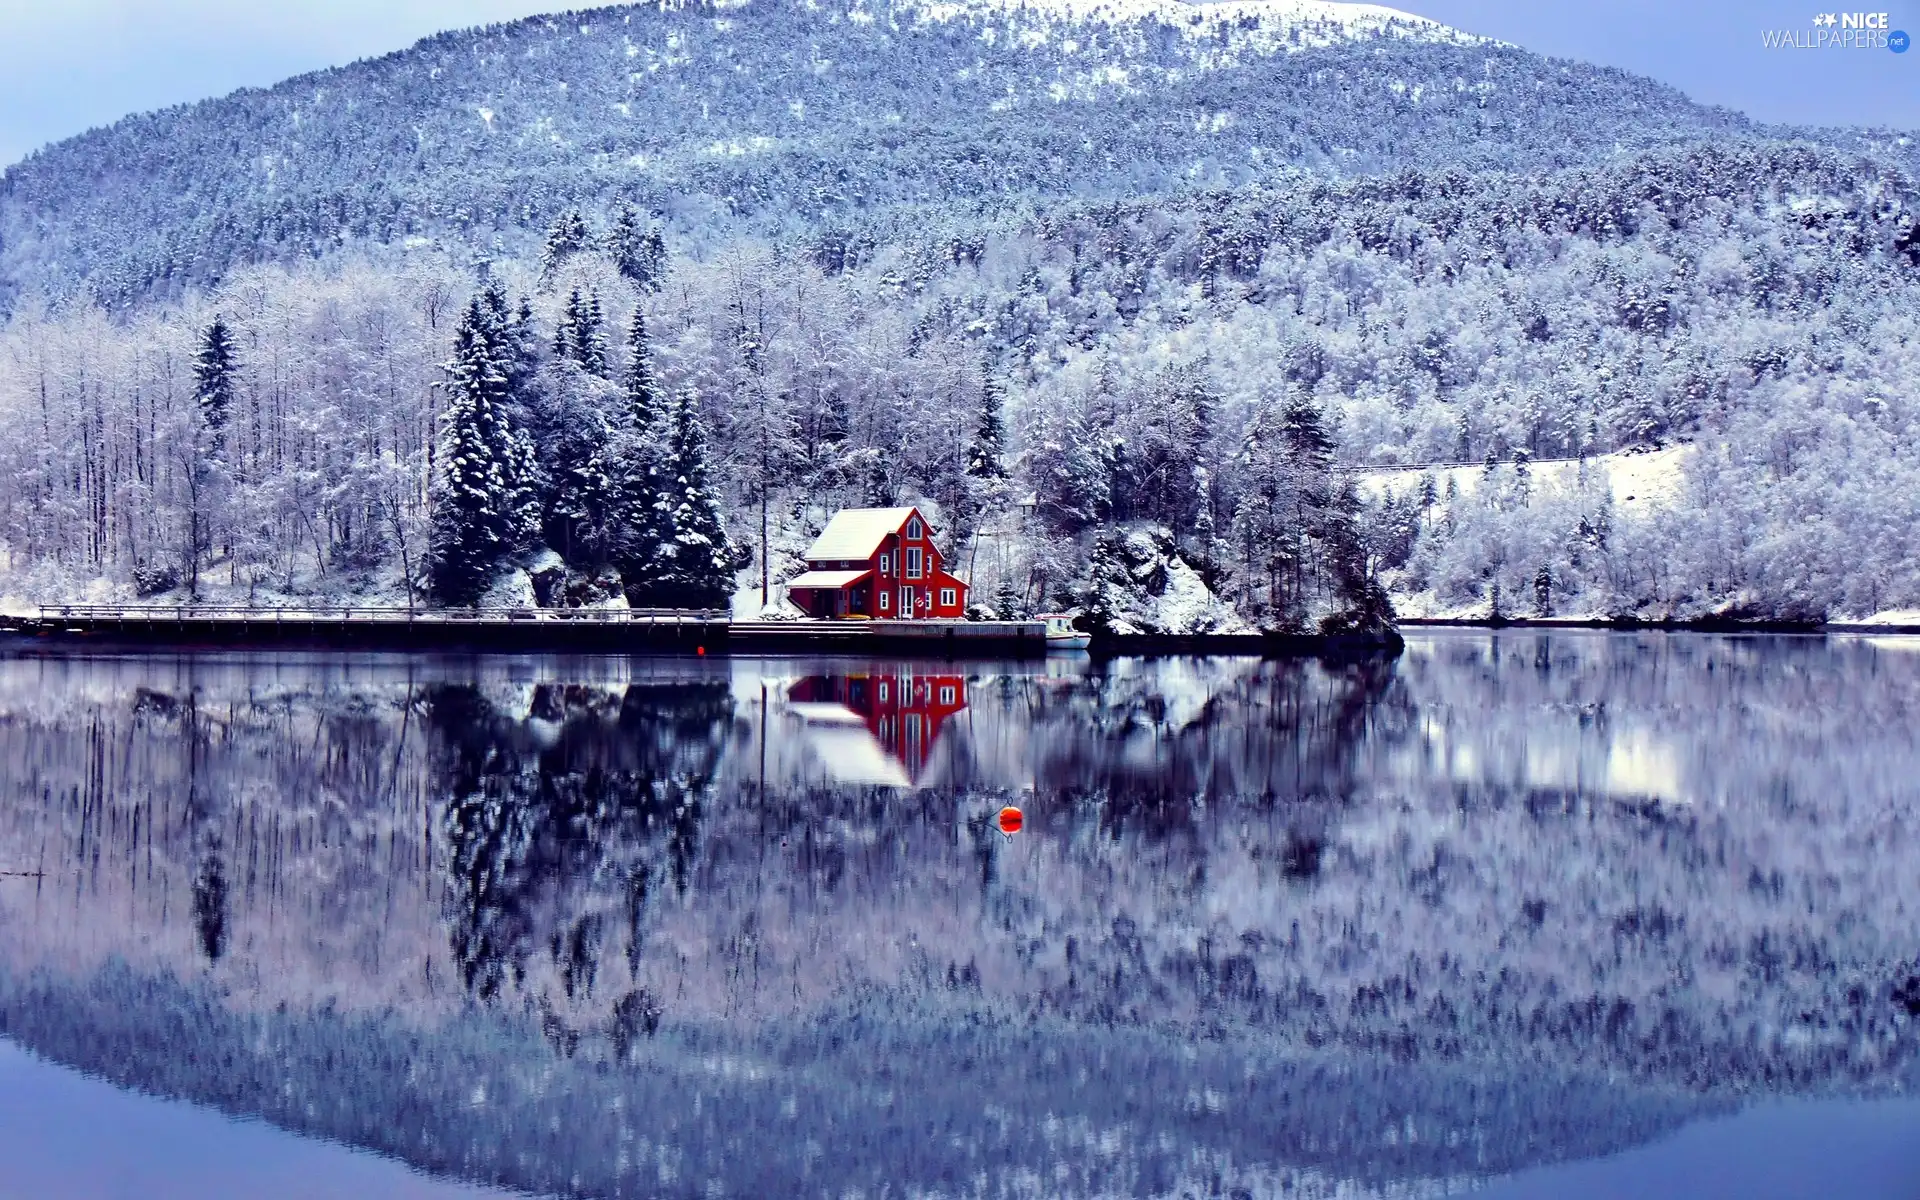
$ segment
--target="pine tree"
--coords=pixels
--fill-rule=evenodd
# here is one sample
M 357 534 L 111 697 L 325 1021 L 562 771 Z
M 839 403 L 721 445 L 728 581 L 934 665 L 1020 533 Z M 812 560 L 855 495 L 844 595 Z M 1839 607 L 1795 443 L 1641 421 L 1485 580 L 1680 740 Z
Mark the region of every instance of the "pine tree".
M 659 553 L 659 572 L 651 590 L 663 606 L 705 608 L 726 606 L 732 593 L 733 551 L 726 534 L 717 497 L 710 486 L 705 429 L 694 392 L 686 388 L 675 399 L 669 409 L 667 453 L 662 472 L 663 493 L 659 502 L 665 539 Z
M 666 518 L 662 503 L 663 440 L 665 419 L 652 366 L 650 346 L 643 312 L 637 305 L 627 334 L 628 364 L 625 383 L 626 427 L 619 445 L 619 526 L 616 536 L 615 560 L 631 599 L 650 595 L 659 573 L 659 553 L 665 538 L 663 527 Z
M 1002 462 L 1005 434 L 1003 412 L 1004 401 L 1000 383 L 990 374 L 983 374 L 981 402 L 977 426 L 967 452 L 966 474 L 979 479 L 1001 479 L 1007 476 Z
M 597 292 L 591 292 L 583 299 L 578 288 L 574 288 L 566 298 L 559 323 L 553 330 L 553 357 L 564 359 L 590 374 L 607 378 L 607 341 L 601 332 L 601 324 L 605 323 Z
M 660 416 L 657 384 L 652 370 L 650 343 L 642 308 L 636 305 L 629 327 L 627 342 L 628 366 L 625 388 L 631 422 L 636 428 L 644 432 L 650 430 Z
M 582 322 L 576 337 L 577 360 L 588 373 L 604 379 L 608 373 L 608 361 L 605 342 L 602 332 L 604 321 L 603 309 L 597 292 L 590 292 L 582 316 Z
M 1123 533 L 1110 528 L 1101 530 L 1095 537 L 1085 572 L 1071 589 L 1074 600 L 1081 609 L 1087 627 L 1100 633 L 1124 633 L 1133 631 L 1133 627 L 1125 619 L 1130 594 L 1135 590 L 1135 584 L 1126 558 Z
M 1323 474 L 1331 468 L 1335 442 L 1326 430 L 1320 410 L 1305 395 L 1296 395 L 1286 406 L 1282 428 L 1282 436 L 1299 465 L 1311 475 Z
M 646 292 L 658 291 L 664 269 L 665 251 L 664 241 L 657 229 L 641 231 L 639 215 L 631 206 L 623 206 L 617 215 L 606 239 L 608 253 L 619 273 Z
M 588 373 L 600 377 L 606 377 L 608 366 L 605 344 L 601 331 L 603 315 L 597 292 L 584 297 L 578 288 L 570 293 L 555 333 L 552 348 L 555 356 L 572 362 Z
M 553 447 L 547 519 L 548 539 L 570 565 L 592 570 L 615 560 L 620 554 L 626 522 L 624 484 L 613 433 L 600 413 L 581 405 L 563 438 Z
M 542 280 L 550 279 L 569 258 L 587 248 L 590 236 L 584 219 L 577 209 L 569 209 L 558 217 L 549 231 L 542 253 Z
M 234 401 L 236 367 L 234 342 L 229 328 L 221 316 L 217 315 L 204 333 L 200 348 L 194 360 L 195 400 L 202 424 L 207 433 L 210 454 L 217 456 L 224 452 L 226 433 Z
M 579 289 L 574 289 L 569 295 L 555 328 L 554 336 L 550 347 L 554 358 L 571 360 L 574 356 L 574 335 L 581 313 L 582 298 Z
M 188 473 L 189 523 L 187 553 L 189 594 L 197 598 L 202 560 L 212 548 L 213 515 L 226 481 L 227 432 L 236 391 L 235 347 L 231 333 L 222 316 L 216 315 L 204 334 L 193 364 L 195 384 L 194 398 L 198 419 L 193 462 Z
M 429 557 L 432 591 L 443 604 L 468 605 L 477 602 L 501 557 L 520 548 L 537 525 L 538 507 L 533 478 L 536 469 L 531 441 L 513 425 L 507 410 L 509 347 L 500 344 L 484 298 L 474 298 L 456 329 L 453 358 L 446 368 L 448 401 L 443 421 L 433 489 Z

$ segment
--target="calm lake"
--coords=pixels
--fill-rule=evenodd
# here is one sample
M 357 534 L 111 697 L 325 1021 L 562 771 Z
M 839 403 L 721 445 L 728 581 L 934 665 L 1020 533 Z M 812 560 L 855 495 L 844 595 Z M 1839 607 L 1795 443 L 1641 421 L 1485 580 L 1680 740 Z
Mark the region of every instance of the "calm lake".
M 0 656 L 0 1119 L 0 1196 L 1428 1196 L 1916 1196 L 1920 1183 L 1920 640 L 1461 631 L 1415 635 L 1399 661 L 1349 664 L 1218 659 L 1023 664 L 264 654 Z M 1025 814 L 1011 836 L 995 819 L 1010 804 Z

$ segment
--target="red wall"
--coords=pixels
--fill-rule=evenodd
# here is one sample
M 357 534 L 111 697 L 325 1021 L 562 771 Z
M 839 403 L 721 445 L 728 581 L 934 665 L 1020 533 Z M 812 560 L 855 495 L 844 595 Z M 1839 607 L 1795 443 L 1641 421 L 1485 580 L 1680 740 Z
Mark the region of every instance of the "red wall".
M 927 533 L 927 527 L 922 517 L 923 536 L 918 539 L 907 539 L 904 525 L 899 533 L 889 537 L 867 565 L 877 572 L 870 588 L 871 607 L 867 610 L 869 615 L 882 618 L 898 618 L 901 613 L 897 605 L 901 586 L 912 586 L 916 591 L 915 617 L 920 618 L 959 618 L 964 616 L 966 607 L 966 586 L 943 568 L 944 559 Z M 905 578 L 906 550 L 919 547 L 924 553 L 924 570 L 919 580 Z M 939 604 L 939 590 L 949 587 L 955 590 L 955 602 L 949 606 Z M 879 573 L 880 557 L 891 553 L 891 572 Z M 878 597 L 882 589 L 889 594 L 889 608 L 878 608 Z

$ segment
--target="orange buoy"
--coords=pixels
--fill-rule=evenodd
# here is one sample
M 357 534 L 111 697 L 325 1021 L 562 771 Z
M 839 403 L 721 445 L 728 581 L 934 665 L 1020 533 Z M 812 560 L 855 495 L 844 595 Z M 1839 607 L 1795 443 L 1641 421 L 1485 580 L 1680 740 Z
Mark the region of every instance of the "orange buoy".
M 1018 807 L 1007 806 L 1000 809 L 997 818 L 1000 830 L 1005 834 L 1010 836 L 1017 833 L 1022 829 L 1024 820 L 1022 811 Z

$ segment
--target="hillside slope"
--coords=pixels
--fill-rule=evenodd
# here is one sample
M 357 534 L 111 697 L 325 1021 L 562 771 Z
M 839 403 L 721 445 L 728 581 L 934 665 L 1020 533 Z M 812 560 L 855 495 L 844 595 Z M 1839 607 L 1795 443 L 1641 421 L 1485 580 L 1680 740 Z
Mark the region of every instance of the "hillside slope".
M 39 153 L 0 180 L 0 286 L 19 301 L 0 338 L 0 595 L 7 603 L 192 594 L 251 603 L 341 594 L 401 605 L 427 594 L 423 561 L 444 521 L 452 355 L 478 292 L 514 362 L 502 407 L 513 429 L 514 521 L 479 571 L 566 558 L 574 597 L 644 601 L 645 531 L 613 519 L 613 478 L 645 458 L 669 399 L 709 428 L 714 523 L 734 532 L 706 587 L 721 603 L 740 572 L 776 584 L 836 507 L 920 503 L 967 561 L 975 598 L 1008 613 L 1074 606 L 1115 629 L 1171 607 L 1227 626 L 1301 630 L 1341 611 L 1382 611 L 1381 585 L 1425 611 L 1811 619 L 1920 607 L 1919 203 L 1907 139 L 1870 132 L 1763 129 L 1645 79 L 1537 56 L 1384 10 L 1295 3 L 966 4 L 840 8 L 774 3 L 621 8 L 442 35 L 382 59 L 125 122 Z M 1536 481 L 1529 461 L 1692 445 L 1663 505 L 1617 506 L 1607 488 Z M 1496 487 L 1449 488 L 1445 473 L 1348 493 L 1340 467 L 1475 462 Z M 224 332 L 219 400 L 209 409 L 198 372 L 215 326 Z
M 847 8 L 781 0 L 613 8 L 436 36 L 390 56 L 119 122 L 38 152 L 0 178 L 0 295 L 83 288 L 112 303 L 222 278 L 233 263 L 318 256 L 348 240 L 452 235 L 469 246 L 517 245 L 570 204 L 604 209 L 617 197 L 666 213 L 681 228 L 819 229 L 899 210 L 979 211 L 1067 196 L 1151 195 L 1259 181 L 1286 167 L 1342 176 L 1440 164 L 1466 170 L 1532 170 L 1595 162 L 1638 149 L 1752 132 L 1750 123 L 1638 76 L 1539 57 L 1384 9 L 1259 0 L 1196 6 L 1163 0 L 1115 5 L 853 4 Z

